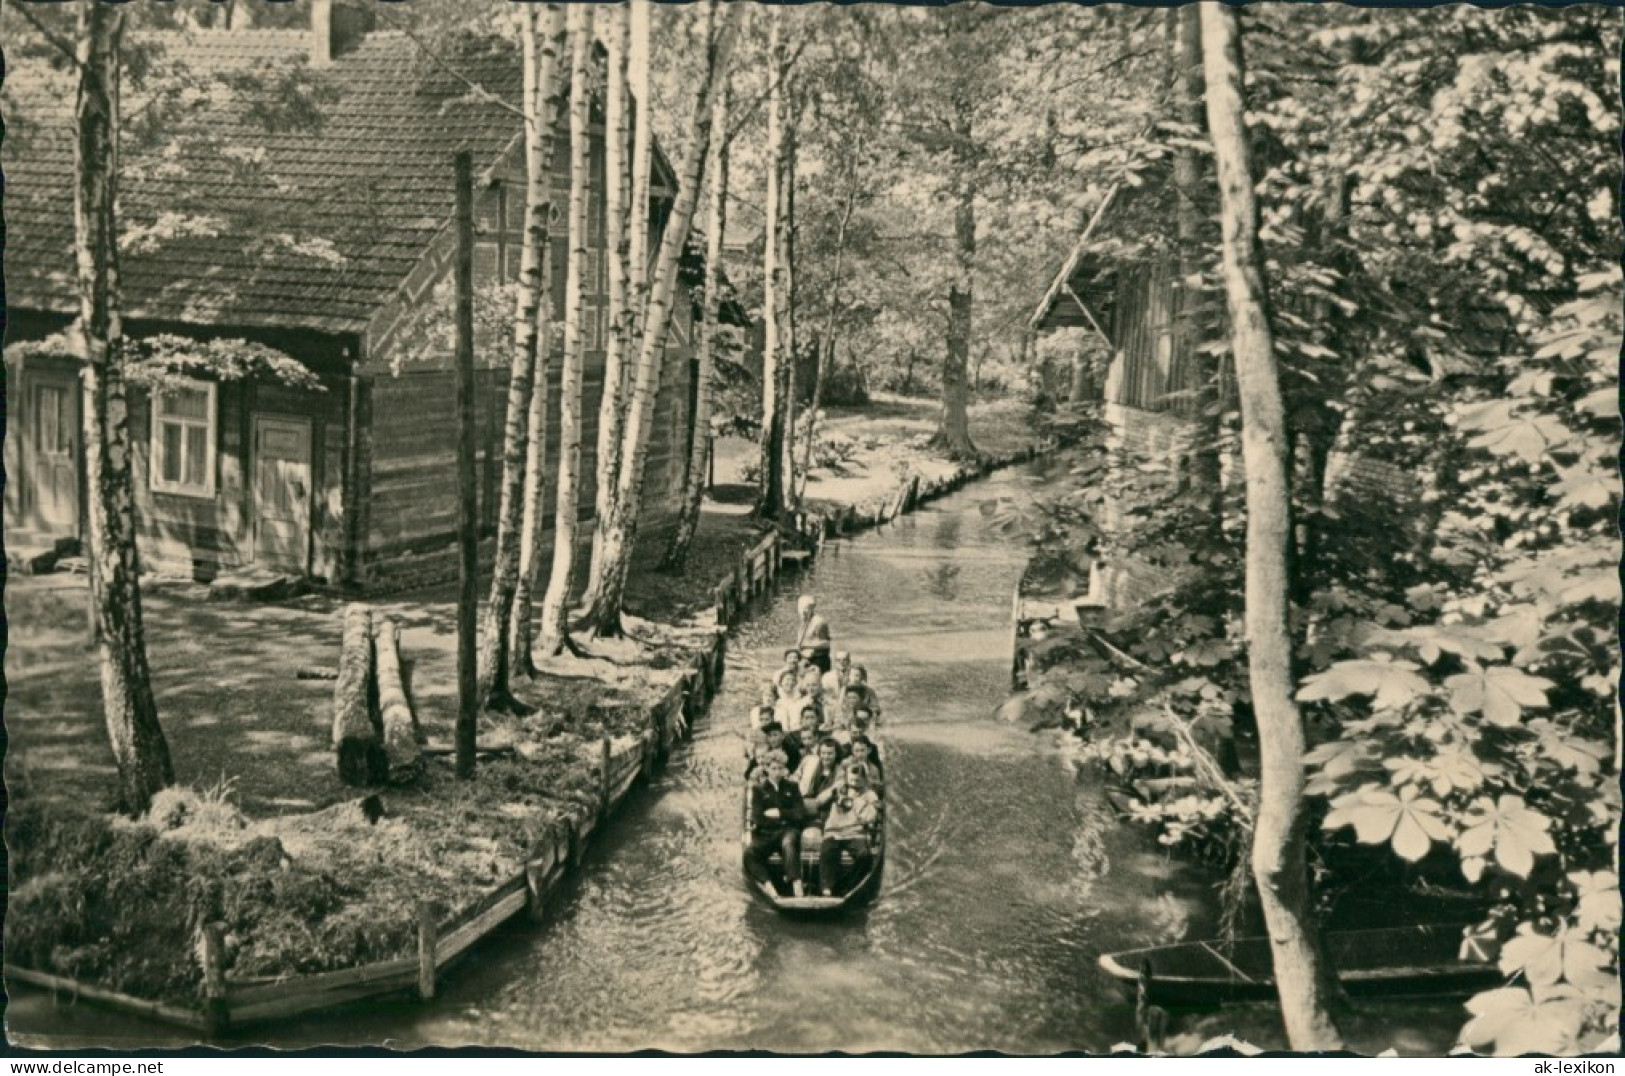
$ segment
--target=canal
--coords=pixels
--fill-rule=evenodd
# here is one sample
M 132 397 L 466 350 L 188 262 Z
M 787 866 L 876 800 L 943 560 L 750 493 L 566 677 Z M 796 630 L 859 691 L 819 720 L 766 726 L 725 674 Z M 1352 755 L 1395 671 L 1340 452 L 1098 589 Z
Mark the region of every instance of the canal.
M 1163 857 L 1143 831 L 1119 825 L 1097 787 L 1074 776 L 1046 738 L 1001 723 L 992 715 L 1008 689 L 1009 598 L 1026 558 L 1023 544 L 988 528 L 979 507 L 998 493 L 1020 496 L 1034 479 L 1019 469 L 993 478 L 867 535 L 828 545 L 806 576 L 788 578 L 781 593 L 733 639 L 726 685 L 694 736 L 653 784 L 632 798 L 541 925 L 520 924 L 490 941 L 447 978 L 435 1002 L 378 1005 L 253 1033 L 241 1041 L 289 1047 L 326 1044 L 483 1045 L 559 1051 L 757 1049 L 796 1052 L 896 1050 L 913 1052 L 1102 1050 L 1133 1036 L 1133 1005 L 1095 966 L 1099 952 L 1177 939 L 1212 928 L 1209 884 Z M 874 906 L 839 922 L 790 922 L 752 901 L 740 882 L 740 797 L 745 713 L 795 634 L 795 598 L 815 592 L 842 648 L 866 665 L 883 704 L 890 818 L 888 876 Z M 7 1019 L 13 1035 L 34 1044 L 178 1042 L 159 1029 L 30 994 L 16 998 Z

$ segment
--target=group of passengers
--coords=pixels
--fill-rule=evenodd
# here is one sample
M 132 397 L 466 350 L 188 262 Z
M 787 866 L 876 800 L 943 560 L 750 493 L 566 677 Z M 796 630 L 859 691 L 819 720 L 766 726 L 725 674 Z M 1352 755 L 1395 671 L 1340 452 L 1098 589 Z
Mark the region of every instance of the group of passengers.
M 854 877 L 862 877 L 872 858 L 870 835 L 880 816 L 884 778 L 878 753 L 869 733 L 880 717 L 879 698 L 867 682 L 867 672 L 844 652 L 831 653 L 829 630 L 811 597 L 800 601 L 802 631 L 796 648 L 786 651 L 784 665 L 764 688 L 760 704 L 751 711 L 751 737 L 747 748 L 750 842 L 746 856 L 758 880 L 769 881 L 768 856 L 777 850 L 782 856 L 785 880 L 796 897 L 806 895 L 800 854 L 804 837 L 816 831 L 819 841 L 819 889 L 826 897 L 840 891 L 842 853 L 852 857 Z

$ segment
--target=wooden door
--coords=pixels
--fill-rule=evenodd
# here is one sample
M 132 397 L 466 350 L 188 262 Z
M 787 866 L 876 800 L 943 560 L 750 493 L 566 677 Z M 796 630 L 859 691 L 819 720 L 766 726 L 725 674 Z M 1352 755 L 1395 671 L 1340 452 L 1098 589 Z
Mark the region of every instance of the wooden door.
M 46 534 L 54 536 L 76 536 L 79 532 L 79 488 L 76 446 L 78 439 L 78 386 L 76 382 L 36 382 L 31 386 L 28 422 L 29 480 L 33 493 L 30 511 L 31 522 Z
M 254 416 L 254 560 L 261 566 L 302 573 L 308 572 L 312 492 L 311 429 L 307 420 Z

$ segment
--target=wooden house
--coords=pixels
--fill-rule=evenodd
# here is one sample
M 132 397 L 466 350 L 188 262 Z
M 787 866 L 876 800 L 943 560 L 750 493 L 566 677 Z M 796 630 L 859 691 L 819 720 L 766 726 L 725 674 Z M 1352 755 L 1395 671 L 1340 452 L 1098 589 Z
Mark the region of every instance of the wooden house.
M 166 332 L 195 340 L 243 339 L 274 347 L 314 374 L 315 387 L 292 387 L 277 379 L 206 372 L 158 391 L 132 391 L 129 423 L 143 565 L 204 580 L 227 571 L 268 569 L 353 588 L 394 588 L 454 576 L 456 419 L 452 359 L 453 153 L 471 149 L 476 170 L 476 361 L 480 524 L 486 537 L 494 533 L 513 306 L 523 235 L 524 167 L 519 101 L 522 73 L 514 44 L 493 37 L 447 40 L 433 59 L 407 36 L 335 18 L 344 38 L 287 30 L 198 31 L 162 41 L 162 55 L 234 89 L 203 107 L 180 110 L 147 138 L 126 137 L 121 170 L 121 268 L 126 330 L 135 340 Z M 6 81 L 12 132 L 6 147 L 8 344 L 51 339 L 74 315 L 72 89 L 61 74 L 25 67 Z M 40 546 L 84 534 L 84 485 L 76 359 L 7 346 L 7 380 L 12 422 L 6 445 L 6 533 L 9 546 Z M 645 535 L 672 521 L 693 431 L 690 339 L 697 265 L 689 258 L 674 313 L 646 473 Z M 581 509 L 590 519 L 606 303 L 602 115 L 594 108 Z M 556 139 L 551 277 L 555 314 L 562 319 L 568 139 Z M 651 212 L 656 246 L 674 191 L 674 172 L 657 151 Z M 254 96 L 253 86 L 290 88 L 313 114 L 289 119 Z M 554 331 L 549 467 L 558 444 L 558 331 Z M 143 106 L 132 90 L 125 116 Z
M 1110 361 L 1096 377 L 1083 376 L 1084 398 L 1098 403 L 1107 428 L 1113 466 L 1155 474 L 1164 485 L 1150 496 L 1177 494 L 1192 485 L 1196 451 L 1217 452 L 1221 496 L 1208 501 L 1226 513 L 1241 510 L 1243 473 L 1233 421 L 1214 421 L 1213 414 L 1237 409 L 1231 365 L 1214 357 L 1227 349 L 1224 298 L 1183 276 L 1178 255 L 1157 239 L 1171 217 L 1170 184 L 1151 183 L 1134 197 L 1118 200 L 1106 217 L 1074 243 L 1028 322 L 1039 334 L 1079 328 L 1103 342 Z M 1358 563 L 1362 570 L 1383 570 L 1397 556 L 1413 556 L 1428 543 L 1438 509 L 1419 500 L 1419 474 L 1428 464 L 1394 460 L 1362 444 L 1357 422 L 1344 422 L 1328 409 L 1304 407 L 1287 416 L 1291 477 L 1298 509 L 1316 503 L 1341 521 L 1336 555 Z M 1121 609 L 1176 585 L 1184 574 L 1127 550 L 1095 564 L 1085 603 Z M 1120 496 L 1104 496 L 1097 522 L 1104 532 L 1121 534 L 1134 505 Z M 1334 555 L 1310 540 L 1301 526 L 1297 538 L 1300 555 Z M 1388 406 L 1411 407 L 1401 396 Z
M 1134 231 L 1137 215 L 1156 210 L 1157 188 L 1135 205 L 1119 199 L 1111 215 L 1087 230 L 1072 246 L 1028 322 L 1037 334 L 1076 328 L 1103 344 L 1108 361 L 1073 372 L 1073 399 L 1098 404 L 1109 431 L 1108 442 L 1115 468 L 1160 466 L 1166 494 L 1189 485 L 1201 414 L 1224 392 L 1211 360 L 1204 362 L 1203 347 L 1217 332 L 1212 299 L 1181 277 L 1178 257 L 1148 241 L 1129 254 L 1128 234 Z M 1148 597 L 1171 584 L 1178 574 L 1127 553 L 1095 563 L 1084 603 L 1117 608 Z M 1108 533 L 1121 530 L 1131 507 L 1119 495 L 1102 498 L 1098 525 Z

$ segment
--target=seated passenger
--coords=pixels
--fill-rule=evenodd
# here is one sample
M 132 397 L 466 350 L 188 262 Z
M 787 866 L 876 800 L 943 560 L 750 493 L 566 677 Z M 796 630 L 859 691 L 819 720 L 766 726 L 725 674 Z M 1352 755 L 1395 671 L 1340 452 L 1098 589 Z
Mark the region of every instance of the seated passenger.
M 759 704 L 751 708 L 749 715 L 749 722 L 750 730 L 754 733 L 759 733 L 764 723 L 775 718 L 775 706 L 777 699 L 776 688 L 771 684 L 766 684 L 763 689 Z
M 843 724 L 850 725 L 854 713 L 859 707 L 867 708 L 865 693 L 859 685 L 849 684 L 842 690 L 839 707 L 841 718 Z
M 786 742 L 793 740 L 803 760 L 814 754 L 819 740 L 823 738 L 821 732 L 821 717 L 817 708 L 811 705 L 803 705 L 799 715 L 799 726 L 797 731 L 786 736 Z
M 843 771 L 843 777 L 832 798 L 830 811 L 825 821 L 819 856 L 819 884 L 823 895 L 830 896 L 839 890 L 844 879 L 839 878 L 841 852 L 848 852 L 854 859 L 854 876 L 859 877 L 866 871 L 872 858 L 869 830 L 879 819 L 881 808 L 880 800 L 868 784 L 868 768 L 863 766 L 849 767 Z
M 866 668 L 862 665 L 854 665 L 848 680 L 849 685 L 855 684 L 860 688 L 864 696 L 864 702 L 873 713 L 874 717 L 877 723 L 882 714 L 882 710 L 877 692 L 868 684 Z
M 798 687 L 800 678 L 799 672 L 792 670 L 780 670 L 775 677 L 774 683 L 777 700 L 797 697 L 799 693 Z
M 799 765 L 800 759 L 799 745 L 786 738 L 783 728 L 777 721 L 769 721 L 761 727 L 759 738 L 752 741 L 747 747 L 747 777 L 759 762 L 774 753 L 779 753 L 785 756 L 786 769 Z
M 775 850 L 781 851 L 784 875 L 795 896 L 803 896 L 805 891 L 801 875 L 801 827 L 815 817 L 804 805 L 798 786 L 789 779 L 784 756 L 779 752 L 767 752 L 751 772 L 752 781 L 749 792 L 749 824 L 750 840 L 745 857 L 748 872 L 758 881 L 773 883 L 767 857 Z
M 884 780 L 884 771 L 874 744 L 867 736 L 860 733 L 853 733 L 851 740 L 850 755 L 845 764 L 848 767 L 864 767 L 868 769 L 873 779 L 871 783 L 877 793 L 882 792 Z
M 824 694 L 829 698 L 834 699 L 840 698 L 846 686 L 851 671 L 851 657 L 848 651 L 838 651 L 834 653 L 832 670 L 823 677 Z
M 835 731 L 831 734 L 842 746 L 844 754 L 849 754 L 855 738 L 866 737 L 872 723 L 873 716 L 867 707 L 859 705 L 836 721 Z
M 811 810 L 824 811 L 831 800 L 838 784 L 841 759 L 839 748 L 835 741 L 826 738 L 818 741 L 815 751 L 806 756 L 796 774 L 796 779 L 805 803 Z

